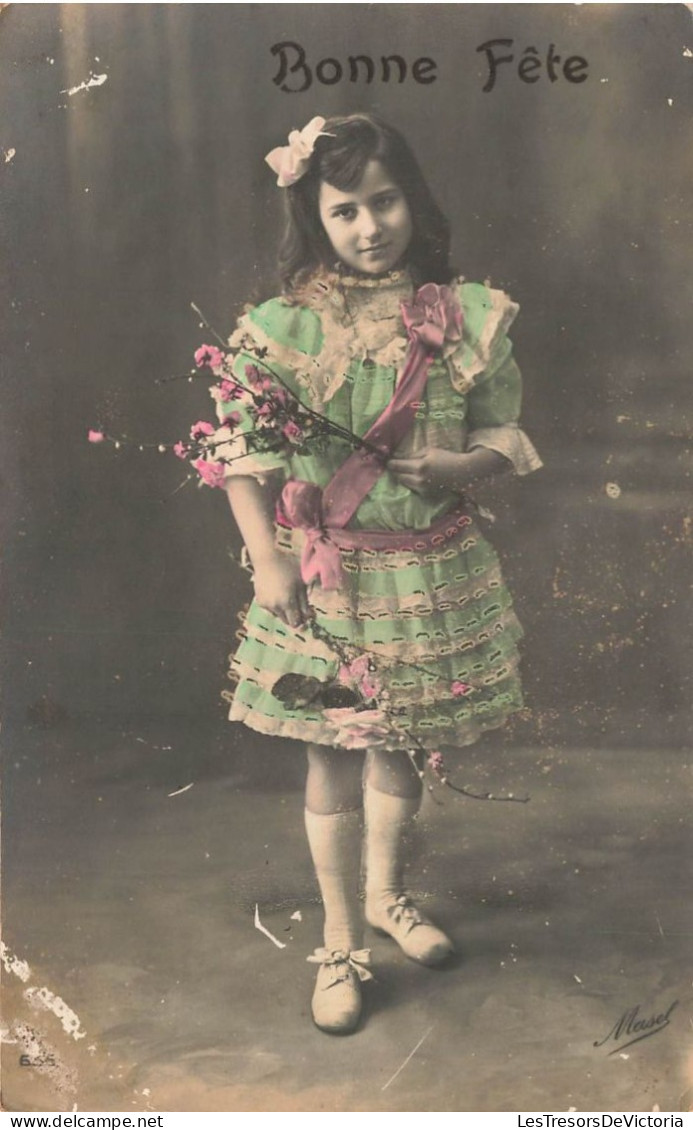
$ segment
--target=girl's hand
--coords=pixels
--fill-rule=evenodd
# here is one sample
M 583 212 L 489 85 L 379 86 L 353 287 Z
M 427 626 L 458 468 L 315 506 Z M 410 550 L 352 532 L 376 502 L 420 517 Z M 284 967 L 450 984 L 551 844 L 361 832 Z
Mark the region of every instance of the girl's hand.
M 300 564 L 295 558 L 277 553 L 254 563 L 254 584 L 256 601 L 263 608 L 272 613 L 292 628 L 297 628 L 313 617 L 313 612 L 309 604 L 306 587 L 300 575 Z
M 465 484 L 464 465 L 467 455 L 435 447 L 423 447 L 407 458 L 393 458 L 388 461 L 387 467 L 401 483 L 415 493 L 424 497 L 433 497 L 441 493 L 462 489 Z
M 447 492 L 462 492 L 475 480 L 486 478 L 498 473 L 510 466 L 510 461 L 495 451 L 480 447 L 464 453 L 426 446 L 405 458 L 393 458 L 389 460 L 387 466 L 397 479 L 415 493 L 424 497 L 432 497 Z

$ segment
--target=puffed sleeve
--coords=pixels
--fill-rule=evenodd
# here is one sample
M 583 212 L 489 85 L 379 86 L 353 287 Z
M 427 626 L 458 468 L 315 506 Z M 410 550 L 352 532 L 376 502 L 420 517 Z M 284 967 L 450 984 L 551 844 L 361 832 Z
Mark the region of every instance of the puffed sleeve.
M 514 359 L 507 329 L 517 314 L 519 307 L 504 293 L 478 284 L 463 284 L 460 293 L 465 320 L 464 345 L 454 360 L 457 377 L 466 390 L 468 432 L 466 450 L 483 447 L 496 451 L 510 460 L 517 475 L 524 475 L 540 468 L 543 464 L 532 443 L 519 425 L 522 395 L 522 381 L 519 369 Z

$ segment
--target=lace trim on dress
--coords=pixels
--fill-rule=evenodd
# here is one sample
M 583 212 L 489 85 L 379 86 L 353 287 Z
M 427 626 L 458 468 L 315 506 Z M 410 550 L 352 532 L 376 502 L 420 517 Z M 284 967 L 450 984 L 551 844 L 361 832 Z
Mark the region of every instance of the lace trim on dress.
M 519 306 L 505 292 L 485 287 L 490 306 L 484 325 L 478 339 L 474 342 L 465 336 L 461 344 L 449 358 L 450 377 L 454 388 L 461 393 L 467 393 L 473 385 L 477 376 L 488 368 L 492 361 L 493 355 L 519 311 Z M 458 279 L 456 284 L 461 285 L 463 279 Z
M 416 682 L 411 678 L 399 682 L 392 677 L 387 684 L 388 703 L 391 707 L 404 706 L 408 708 L 415 706 L 439 704 L 445 703 L 453 705 L 460 700 L 449 688 L 442 685 L 442 680 L 438 680 L 432 685 L 426 685 L 421 681 Z M 475 695 L 479 696 L 504 683 L 517 672 L 519 661 L 516 657 L 510 661 L 504 656 L 482 676 L 468 682 L 465 697 L 472 708 L 475 704 Z M 235 661 L 232 681 L 247 682 L 269 694 L 277 681 L 277 671 L 258 668 L 246 663 Z
M 407 342 L 400 310 L 400 301 L 411 297 L 412 283 L 407 271 L 398 271 L 379 279 L 343 276 L 327 272 L 313 276 L 288 304 L 307 307 L 320 316 L 323 345 L 315 356 L 274 340 L 253 321 L 249 313 L 240 317 L 237 329 L 229 340 L 231 347 L 258 346 L 268 351 L 268 364 L 276 363 L 292 371 L 299 385 L 308 392 L 312 408 L 318 411 L 332 398 L 347 378 L 348 371 L 353 362 L 368 359 L 377 366 L 400 369 L 406 352 Z
M 459 717 L 442 715 L 413 726 L 419 744 L 428 750 L 436 750 L 443 742 L 460 748 L 475 743 L 484 731 L 497 728 L 505 718 L 517 710 L 517 704 L 511 701 L 499 705 L 499 709 L 490 716 L 471 718 Z M 232 692 L 221 691 L 221 697 L 230 703 L 229 720 L 241 722 L 260 733 L 316 743 L 335 747 L 336 728 L 318 720 L 314 722 L 304 719 L 296 721 L 271 718 L 255 711 L 250 707 L 234 702 Z M 384 742 L 381 748 L 392 750 L 401 750 L 412 723 L 404 722 L 399 739 L 394 735 Z
M 249 314 L 245 314 L 238 320 L 238 327 L 229 339 L 229 345 L 233 348 L 248 351 L 251 357 L 254 349 L 259 348 L 267 352 L 267 365 L 271 368 L 274 364 L 292 372 L 300 386 L 308 391 L 313 407 L 320 408 L 317 402 L 318 392 L 321 382 L 321 354 L 313 356 L 290 346 L 278 342 L 252 321 Z
M 399 368 L 404 360 L 407 340 L 401 316 L 400 303 L 411 295 L 413 285 L 409 271 L 395 271 L 381 278 L 345 276 L 327 272 L 311 280 L 296 296 L 297 301 L 315 310 L 323 320 L 325 344 L 317 360 L 319 364 L 332 369 L 333 378 L 323 382 L 323 401 L 329 400 L 342 384 L 351 361 L 362 359 L 365 354 L 378 365 Z M 503 291 L 486 287 L 484 292 L 488 303 L 486 318 L 479 337 L 475 340 L 466 332 L 461 343 L 446 342 L 442 355 L 447 364 L 452 386 L 460 393 L 468 393 L 479 375 L 489 367 L 510 326 L 518 314 L 519 306 Z M 450 286 L 459 293 L 465 279 L 461 276 L 451 281 Z
M 413 284 L 409 271 L 400 270 L 378 278 L 351 276 L 325 271 L 313 276 L 287 301 L 288 305 L 308 307 L 318 315 L 323 329 L 321 350 L 315 356 L 277 341 L 256 324 L 248 312 L 239 319 L 238 327 L 229 340 L 231 347 L 258 346 L 268 351 L 268 364 L 276 363 L 292 371 L 299 385 L 307 391 L 313 408 L 319 412 L 343 384 L 353 363 L 367 359 L 379 366 L 400 370 L 406 352 L 407 340 L 400 308 L 401 302 L 411 297 Z M 447 342 L 442 353 L 453 387 L 461 394 L 469 392 L 478 376 L 492 363 L 494 354 L 520 308 L 505 292 L 486 287 L 487 313 L 479 338 L 473 341 L 465 331 L 461 344 Z M 464 279 L 458 276 L 449 285 L 459 291 Z
M 418 631 L 414 640 L 406 629 L 405 622 L 407 618 L 402 618 L 402 635 L 389 641 L 377 638 L 369 640 L 367 649 L 376 659 L 395 660 L 406 665 L 409 661 L 435 663 L 442 658 L 449 657 L 464 658 L 465 653 L 472 653 L 486 645 L 490 647 L 509 634 L 514 639 L 520 639 L 523 631 L 511 604 L 482 624 L 479 616 L 472 613 L 466 623 L 462 623 L 451 632 L 440 626 Z M 271 631 L 262 626 L 248 625 L 245 631 L 248 639 L 262 646 L 272 647 L 279 646 L 287 655 L 306 656 L 305 638 L 280 630 Z M 334 664 L 334 652 L 316 651 L 315 657 L 328 668 Z M 243 662 L 236 652 L 230 659 L 234 668 Z

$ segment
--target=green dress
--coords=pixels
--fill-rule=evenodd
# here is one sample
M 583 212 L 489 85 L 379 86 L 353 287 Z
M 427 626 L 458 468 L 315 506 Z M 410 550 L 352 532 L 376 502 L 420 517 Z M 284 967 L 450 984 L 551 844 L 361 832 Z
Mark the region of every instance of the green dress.
M 493 549 L 473 521 L 454 540 L 432 549 L 340 550 L 345 583 L 335 592 L 312 585 L 309 596 L 319 625 L 337 639 L 368 653 L 374 663 L 379 705 L 386 708 L 387 724 L 373 729 L 372 740 L 383 748 L 466 746 L 485 730 L 497 727 L 522 706 L 517 646 L 522 634 Z M 234 367 L 238 380 L 245 380 L 245 366 L 256 358 L 242 348 L 266 350 L 265 360 L 307 403 L 358 435 L 363 435 L 390 402 L 407 345 L 399 304 L 414 294 L 409 273 L 400 270 L 380 279 L 316 275 L 292 301 L 278 297 L 246 312 L 231 343 L 241 348 Z M 404 457 L 426 444 L 460 452 L 482 445 L 506 455 L 520 475 L 542 466 L 538 456 L 518 424 L 522 386 L 506 332 L 518 309 L 504 293 L 480 285 L 455 281 L 464 319 L 463 342 L 448 345 L 433 363 L 414 424 L 397 451 Z M 334 649 L 307 629 L 292 629 L 253 601 L 245 620 L 241 643 L 231 661 L 230 678 L 236 681 L 229 717 L 260 732 L 338 747 L 344 744 L 342 723 L 314 704 L 289 710 L 271 692 L 279 676 L 291 672 L 328 680 L 336 676 L 341 662 Z M 453 493 L 426 499 L 414 493 L 385 471 L 359 506 L 347 529 L 422 531 L 460 504 Z M 244 452 L 241 436 L 216 450 L 233 458 L 226 473 L 312 481 L 324 487 L 352 450 L 347 442 L 333 439 L 325 450 L 306 455 Z M 278 528 L 277 541 L 286 553 L 301 553 L 303 532 Z M 239 405 L 223 402 L 213 389 L 220 421 Z

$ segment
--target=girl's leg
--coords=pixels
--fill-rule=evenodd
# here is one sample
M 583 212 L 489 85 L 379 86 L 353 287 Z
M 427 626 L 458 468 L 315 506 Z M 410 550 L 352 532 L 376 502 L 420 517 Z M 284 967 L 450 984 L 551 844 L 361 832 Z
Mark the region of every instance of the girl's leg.
M 404 873 L 408 839 L 412 831 L 414 818 L 419 809 L 422 791 L 421 781 L 406 753 L 390 753 L 376 750 L 370 755 L 365 789 L 367 834 L 366 845 L 366 917 L 370 924 L 390 934 L 409 957 L 423 964 L 436 965 L 448 957 L 454 948 L 450 939 L 418 910 L 404 892 Z
M 363 814 L 362 757 L 355 753 L 309 744 L 305 818 L 309 844 L 323 901 L 325 916 L 324 942 L 327 949 L 349 952 L 362 946 L 363 927 L 358 897 L 360 873 Z
M 305 818 L 307 835 L 324 907 L 324 947 L 309 959 L 320 965 L 312 1005 L 313 1018 L 317 1026 L 328 1032 L 344 1034 L 355 1029 L 362 1011 L 358 972 L 348 959 L 361 949 L 363 942 L 363 928 L 359 894 L 363 817 L 362 757 L 355 753 L 309 744 Z

